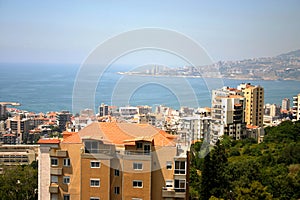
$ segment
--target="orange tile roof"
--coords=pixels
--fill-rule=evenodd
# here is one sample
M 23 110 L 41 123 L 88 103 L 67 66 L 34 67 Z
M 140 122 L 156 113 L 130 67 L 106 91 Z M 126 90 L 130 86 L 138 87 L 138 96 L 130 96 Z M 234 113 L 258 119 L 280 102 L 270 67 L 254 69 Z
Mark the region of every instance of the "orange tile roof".
M 62 142 L 63 143 L 82 143 L 82 141 L 80 137 L 77 132 L 72 133 L 70 136 L 69 136 L 65 138 L 65 136 Z
M 246 128 L 251 129 L 255 129 L 259 127 L 257 126 L 256 126 L 248 124 L 247 126 L 246 124 Z
M 178 136 L 171 135 L 148 124 L 137 124 L 127 123 L 105 122 L 94 122 L 77 133 L 81 139 L 92 139 L 101 140 L 105 143 L 120 145 L 125 145 L 135 144 L 132 142 L 142 140 L 149 141 L 153 141 L 156 146 L 174 146 L 175 144 L 174 139 Z
M 239 103 L 237 103 L 233 105 L 237 106 L 241 106 L 243 105 Z
M 60 142 L 60 140 L 58 139 L 49 138 L 45 138 L 43 139 L 39 139 L 38 144 L 59 144 Z

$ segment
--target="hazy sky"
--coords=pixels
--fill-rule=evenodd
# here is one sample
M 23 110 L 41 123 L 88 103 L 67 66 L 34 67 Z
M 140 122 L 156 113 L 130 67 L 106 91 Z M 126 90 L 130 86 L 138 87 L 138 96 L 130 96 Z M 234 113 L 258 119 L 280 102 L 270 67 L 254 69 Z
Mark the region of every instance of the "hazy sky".
M 96 46 L 110 37 L 129 30 L 147 27 L 156 27 L 174 30 L 191 37 L 201 45 L 215 61 L 222 60 L 240 59 L 265 56 L 272 56 L 293 50 L 300 49 L 300 0 L 284 0 L 220 1 L 173 1 L 140 1 L 38 1 L 28 0 L 20 1 L 8 0 L 4 1 L 0 0 L 0 62 L 39 62 L 62 63 L 81 63 Z M 124 62 L 130 62 L 130 59 L 125 59 Z

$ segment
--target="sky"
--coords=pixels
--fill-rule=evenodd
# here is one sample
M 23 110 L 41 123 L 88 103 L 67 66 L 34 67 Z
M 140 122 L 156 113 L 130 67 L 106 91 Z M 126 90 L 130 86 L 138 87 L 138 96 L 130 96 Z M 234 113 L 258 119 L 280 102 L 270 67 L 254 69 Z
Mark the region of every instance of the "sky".
M 0 0 L 0 62 L 17 63 L 82 63 L 97 46 L 112 37 L 130 30 L 152 27 L 176 31 L 191 38 L 201 46 L 214 61 L 225 60 L 235 60 L 258 57 L 273 56 L 298 49 L 300 49 L 300 11 L 300 0 L 269 0 L 235 1 L 231 0 L 221 1 L 214 0 L 206 1 L 178 1 L 174 0 L 156 1 L 96 1 L 92 0 L 86 1 L 40 1 L 28 0 L 24 1 L 8 0 Z M 130 64 L 146 56 L 147 63 L 153 57 L 156 62 L 177 63 L 179 59 L 172 56 L 148 51 L 125 57 L 120 60 L 121 63 Z

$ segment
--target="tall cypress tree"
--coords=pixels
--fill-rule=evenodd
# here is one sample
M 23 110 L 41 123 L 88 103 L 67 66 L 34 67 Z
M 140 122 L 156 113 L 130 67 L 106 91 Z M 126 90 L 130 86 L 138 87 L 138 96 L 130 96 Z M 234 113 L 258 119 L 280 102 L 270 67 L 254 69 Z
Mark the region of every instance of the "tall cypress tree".
M 213 152 L 212 150 L 211 163 L 211 168 L 212 175 L 211 173 L 212 178 L 211 183 L 211 194 L 218 198 L 226 198 L 226 194 L 227 194 L 229 190 L 228 186 L 229 186 L 225 171 L 228 163 L 227 162 L 227 158 L 224 145 L 219 141 L 218 141 L 215 146 Z
M 207 145 L 206 150 L 208 152 L 204 158 L 203 169 L 201 175 L 201 183 L 200 194 L 200 198 L 203 200 L 208 200 L 211 196 L 211 190 L 212 186 L 211 182 L 213 177 L 210 175 L 212 175 L 211 171 L 212 167 L 211 164 L 211 160 L 210 155 L 209 148 Z

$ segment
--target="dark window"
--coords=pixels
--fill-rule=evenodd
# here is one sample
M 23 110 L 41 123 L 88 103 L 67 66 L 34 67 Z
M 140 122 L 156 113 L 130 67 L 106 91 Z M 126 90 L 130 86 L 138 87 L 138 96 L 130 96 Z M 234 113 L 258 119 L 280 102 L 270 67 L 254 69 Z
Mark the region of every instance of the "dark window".
M 114 193 L 116 194 L 120 194 L 120 187 L 114 187 Z
M 143 147 L 143 143 L 142 142 L 138 142 L 137 141 L 136 146 L 138 149 L 142 149 Z
M 66 200 L 70 200 L 70 195 L 68 194 L 64 194 L 63 199 Z
M 185 161 L 175 161 L 175 174 L 185 174 Z
M 144 187 L 143 186 L 143 182 L 140 180 L 137 180 L 133 181 L 133 187 L 138 188 Z

